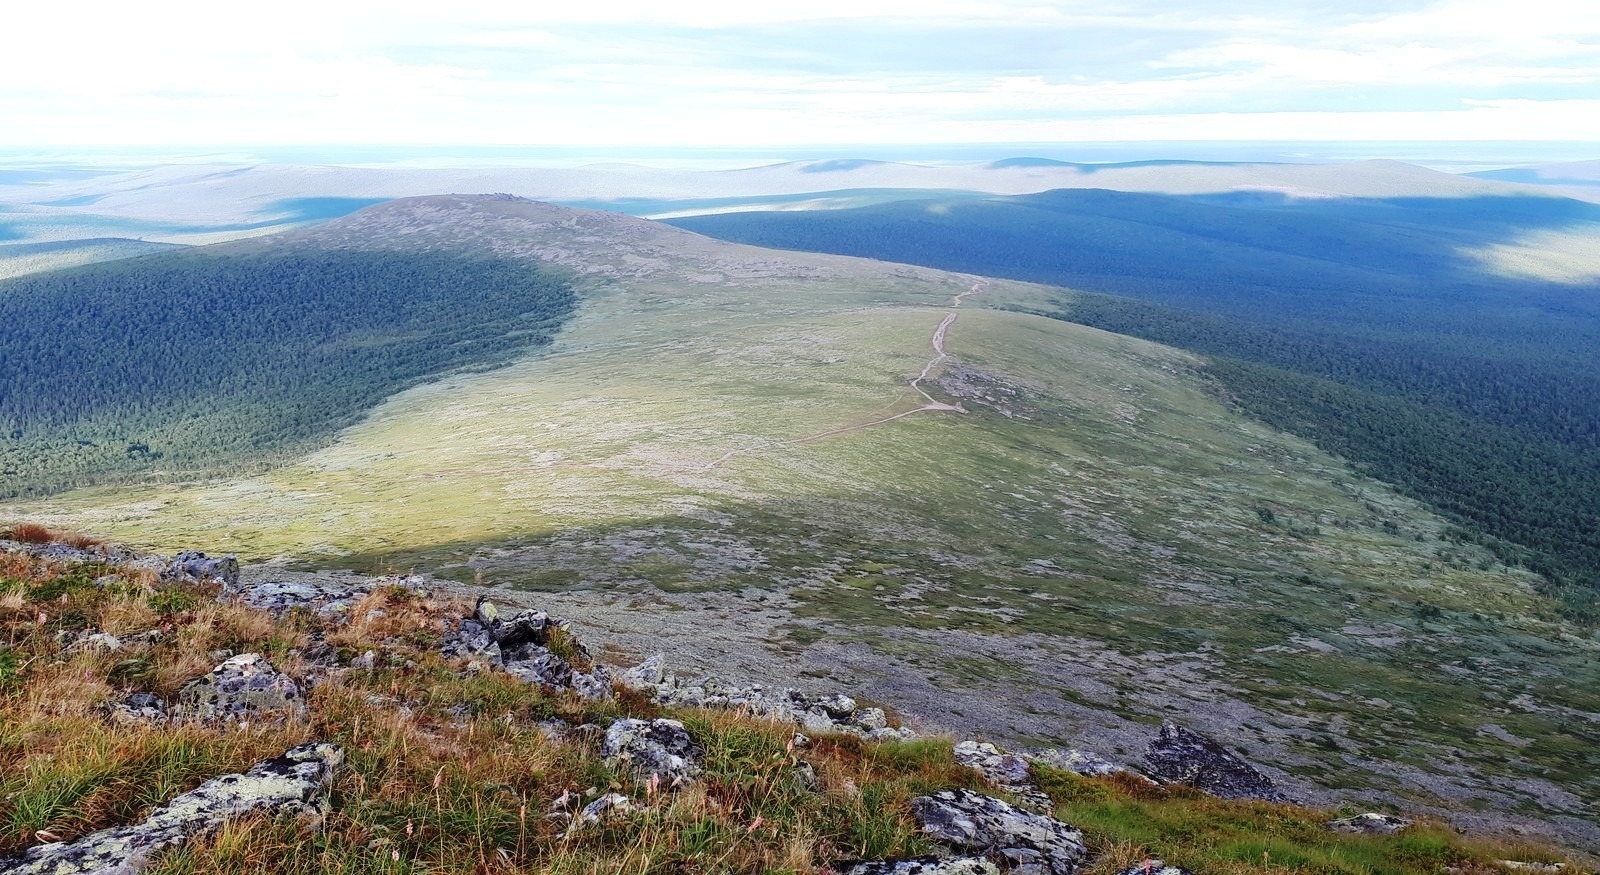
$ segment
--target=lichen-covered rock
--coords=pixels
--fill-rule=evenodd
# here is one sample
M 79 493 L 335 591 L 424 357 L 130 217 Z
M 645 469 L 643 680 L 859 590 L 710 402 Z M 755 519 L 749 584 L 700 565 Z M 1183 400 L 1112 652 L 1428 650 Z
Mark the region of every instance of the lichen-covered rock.
M 1042 792 L 1032 778 L 1028 761 L 1021 757 L 1007 752 L 990 743 L 969 740 L 955 744 L 953 751 L 956 760 L 980 774 L 991 784 L 1014 795 L 1023 809 L 1036 813 L 1050 813 L 1054 807 L 1052 800 Z
M 1240 758 L 1209 739 L 1170 722 L 1164 723 L 1157 738 L 1150 743 L 1144 758 L 1150 775 L 1162 781 L 1185 784 L 1222 798 L 1279 801 L 1284 799 L 1271 780 Z
M 678 785 L 699 775 L 704 758 L 704 750 L 694 741 L 681 722 L 668 719 L 647 720 L 631 719 L 617 719 L 606 731 L 601 748 L 603 757 L 628 769 L 642 779 L 656 774 L 670 785 Z
M 105 716 L 113 722 L 131 724 L 165 722 L 168 718 L 168 711 L 166 703 L 150 693 L 137 692 L 128 695 L 119 701 L 108 703 L 102 709 Z
M 190 682 L 180 689 L 177 702 L 170 711 L 172 718 L 208 721 L 239 721 L 267 715 L 301 715 L 307 709 L 300 688 L 291 678 L 279 672 L 260 654 L 247 653 L 231 657 L 219 664 L 213 671 Z
M 863 862 L 849 862 L 838 865 L 837 870 L 841 875 L 999 875 L 1000 870 L 995 864 L 984 858 L 963 856 L 946 858 L 932 857 L 922 857 L 894 860 Z
M 239 563 L 234 555 L 213 558 L 200 551 L 184 551 L 176 555 L 166 569 L 161 572 L 161 579 L 166 580 L 195 583 L 209 581 L 219 582 L 229 589 L 236 587 L 239 579 Z
M 34 847 L 17 857 L 0 860 L 0 871 L 12 875 L 77 875 L 81 873 L 132 873 L 142 870 L 153 852 L 178 845 L 195 836 L 211 832 L 227 821 L 248 814 L 320 814 L 326 810 L 327 790 L 334 773 L 343 762 L 343 749 L 332 744 L 308 744 L 291 749 L 284 756 L 258 764 L 245 773 L 220 776 L 152 811 L 142 823 L 100 831 L 68 843 L 54 843 Z
M 1396 816 L 1373 812 L 1368 812 L 1357 815 L 1333 820 L 1326 824 L 1329 829 L 1336 832 L 1376 835 L 1395 835 L 1414 825 L 1414 821 Z
M 968 740 L 954 745 L 953 753 L 958 762 L 977 771 L 992 783 L 1004 786 L 1028 785 L 1031 781 L 1028 762 L 1022 757 L 1005 752 L 993 744 Z
M 1130 866 L 1119 871 L 1116 875 L 1194 875 L 1190 871 L 1181 867 L 1170 866 L 1159 859 L 1147 859 L 1141 863 Z
M 490 601 L 480 598 L 471 617 L 454 624 L 447 630 L 441 643 L 441 650 L 445 655 L 467 660 L 469 669 L 481 671 L 492 667 L 501 669 L 526 681 L 560 689 L 571 689 L 584 698 L 598 700 L 611 698 L 612 678 L 598 665 L 588 672 L 578 671 L 571 662 L 550 649 L 555 631 L 569 628 L 565 621 L 558 620 L 541 611 L 526 610 L 507 617 Z M 564 641 L 579 657 L 588 658 L 582 646 L 569 637 Z
M 981 854 L 1000 863 L 1005 870 L 1023 875 L 1075 875 L 1085 862 L 1088 852 L 1081 832 L 1056 819 L 1023 811 L 1001 800 L 964 789 L 956 789 L 916 798 L 910 805 L 925 834 L 960 851 Z
M 634 807 L 628 797 L 617 793 L 608 793 L 584 806 L 577 819 L 581 823 L 598 823 L 603 819 L 623 814 L 632 811 Z
M 1072 772 L 1081 776 L 1100 777 L 1118 773 L 1132 773 L 1127 767 L 1104 758 L 1092 752 L 1076 749 L 1064 749 L 1051 748 L 1033 753 L 1022 754 L 1026 759 L 1048 766 Z

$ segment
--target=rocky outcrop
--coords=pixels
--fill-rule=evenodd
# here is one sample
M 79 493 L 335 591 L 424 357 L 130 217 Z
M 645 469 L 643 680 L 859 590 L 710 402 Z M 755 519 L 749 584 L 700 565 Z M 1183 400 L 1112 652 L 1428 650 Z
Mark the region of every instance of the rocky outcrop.
M 725 683 L 710 677 L 687 679 L 666 672 L 664 657 L 659 654 L 617 676 L 618 682 L 632 689 L 649 694 L 659 703 L 667 706 L 738 709 L 773 719 L 792 722 L 813 733 L 842 732 L 863 736 L 871 740 L 907 740 L 917 737 L 910 729 L 889 726 L 887 715 L 881 708 L 861 706 L 847 695 L 812 696 L 790 688 L 770 693 L 760 685 L 742 686 Z
M 835 870 L 842 875 L 999 875 L 1000 870 L 995 864 L 984 858 L 963 856 L 946 858 L 932 857 L 923 857 L 884 861 L 866 862 L 852 862 L 841 864 Z
M 917 798 L 911 803 L 912 811 L 925 834 L 962 852 L 980 854 L 1000 864 L 1004 870 L 1022 875 L 1075 875 L 1087 860 L 1088 852 L 1081 832 L 1056 819 L 1026 812 L 997 799 L 965 789 L 955 789 Z
M 1148 746 L 1144 759 L 1149 775 L 1165 782 L 1185 784 L 1215 796 L 1228 799 L 1256 799 L 1268 801 L 1283 801 L 1284 797 L 1270 779 L 1240 758 L 1209 739 L 1170 722 L 1165 722 L 1158 736 Z
M 584 698 L 596 700 L 609 698 L 612 692 L 610 675 L 603 667 L 595 665 L 587 672 L 576 670 L 569 661 L 554 652 L 549 646 L 558 630 L 565 636 L 568 624 L 541 611 L 528 610 L 504 617 L 492 602 L 480 599 L 472 617 L 462 621 L 445 635 L 441 648 L 445 655 L 467 660 L 470 665 L 491 666 L 514 675 L 525 681 L 555 688 L 572 690 Z M 566 636 L 566 645 L 581 656 L 588 657 L 575 639 Z
M 614 764 L 631 772 L 641 779 L 657 776 L 670 787 L 678 786 L 699 776 L 704 759 L 704 749 L 694 741 L 681 722 L 668 719 L 644 720 L 627 718 L 614 721 L 606 731 L 601 747 L 601 754 Z
M 964 741 L 955 745 L 953 751 L 956 760 L 979 773 L 992 785 L 1009 793 L 1017 799 L 1021 807 L 1034 813 L 1049 813 L 1055 808 L 1052 800 L 1042 792 L 1032 778 L 1028 761 L 1022 757 L 1005 751 L 992 744 L 974 741 Z
M 0 552 L 17 553 L 60 565 L 100 565 L 119 570 L 154 572 L 165 581 L 198 582 L 212 581 L 230 585 L 238 580 L 238 563 L 234 556 L 211 558 L 198 551 L 185 551 L 170 560 L 160 555 L 138 553 L 128 548 L 116 545 L 100 544 L 80 547 L 60 542 L 38 543 L 0 540 Z
M 77 875 L 83 873 L 134 873 L 144 869 L 152 852 L 179 845 L 194 836 L 211 832 L 229 820 L 248 814 L 311 814 L 319 817 L 326 809 L 328 786 L 343 760 L 343 749 L 331 744 L 308 744 L 291 749 L 284 756 L 258 764 L 245 773 L 220 776 L 152 811 L 142 823 L 100 831 L 68 843 L 52 843 L 31 848 L 19 857 L 0 859 L 0 871 L 13 875 Z
M 1336 819 L 1326 823 L 1329 829 L 1336 832 L 1375 835 L 1395 835 L 1414 825 L 1414 821 L 1396 816 L 1373 812 L 1368 812 L 1348 817 Z
M 228 658 L 211 672 L 185 684 L 178 693 L 177 702 L 170 710 L 171 719 L 188 719 L 206 721 L 241 721 L 269 715 L 296 716 L 304 714 L 306 709 L 302 692 L 293 679 L 279 672 L 261 655 L 247 653 Z
M 298 609 L 312 612 L 326 619 L 346 618 L 355 604 L 370 593 L 383 589 L 401 588 L 420 596 L 428 596 L 430 592 L 421 578 L 413 576 L 386 576 L 351 582 L 328 580 L 270 580 L 240 586 L 237 581 L 226 590 L 226 595 L 237 598 L 243 604 L 281 616 Z

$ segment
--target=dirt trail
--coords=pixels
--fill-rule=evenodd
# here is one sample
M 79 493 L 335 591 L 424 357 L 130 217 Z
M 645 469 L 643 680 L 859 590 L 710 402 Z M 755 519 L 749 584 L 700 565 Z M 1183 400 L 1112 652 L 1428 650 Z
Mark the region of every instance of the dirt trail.
M 958 320 L 960 307 L 967 296 L 978 294 L 988 285 L 988 281 L 980 279 L 968 289 L 955 295 L 952 299 L 950 310 L 935 330 L 931 338 L 931 345 L 935 354 L 909 383 L 910 388 L 922 396 L 924 403 L 915 409 L 868 422 L 839 427 L 793 439 L 773 442 L 757 447 L 729 451 L 706 465 L 700 470 L 708 472 L 734 457 L 805 443 L 836 435 L 858 431 L 892 422 L 918 413 L 934 411 L 965 412 L 963 408 L 936 400 L 921 385 L 948 356 L 945 346 L 950 328 Z

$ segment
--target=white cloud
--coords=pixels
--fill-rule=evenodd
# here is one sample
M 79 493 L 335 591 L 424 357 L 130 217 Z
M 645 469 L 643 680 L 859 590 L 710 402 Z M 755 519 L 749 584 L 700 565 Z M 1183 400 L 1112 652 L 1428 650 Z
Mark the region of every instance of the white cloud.
M 1384 139 L 1597 138 L 1570 91 L 1600 81 L 1600 17 L 1584 13 L 1591 0 L 1525 0 L 1509 13 L 1499 0 L 1450 0 L 1395 13 L 1312 16 L 1253 0 L 1178 5 L 1149 0 L 1091 2 L 828 0 L 804 3 L 654 2 L 627 0 L 515 5 L 487 0 L 292 0 L 250 7 L 172 0 L 156 3 L 28 4 L 8 12 L 7 38 L 0 48 L 0 143 L 231 143 L 244 144 L 420 142 L 714 144 L 1111 139 L 1350 139 L 1351 130 Z M 1328 101 L 1353 90 L 1379 97 L 1407 89 L 1431 89 L 1427 107 L 1355 102 L 1336 113 Z M 883 41 L 882 53 L 841 54 L 827 36 L 871 32 Z M 984 39 L 1019 50 L 974 53 Z

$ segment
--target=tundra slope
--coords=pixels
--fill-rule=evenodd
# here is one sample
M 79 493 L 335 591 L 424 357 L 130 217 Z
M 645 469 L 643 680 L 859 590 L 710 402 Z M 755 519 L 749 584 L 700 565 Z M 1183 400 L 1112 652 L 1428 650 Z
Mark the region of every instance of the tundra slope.
M 684 652 L 695 668 L 736 679 L 809 673 L 977 732 L 1036 745 L 1071 739 L 1116 755 L 1166 716 L 1231 740 L 1296 795 L 1381 802 L 1551 831 L 1593 847 L 1599 681 L 1594 633 L 1564 624 L 1527 574 L 1500 566 L 1419 506 L 1303 443 L 1239 416 L 1197 371 L 1201 359 L 1163 346 L 996 307 L 1037 305 L 1059 291 L 992 280 L 947 330 L 945 359 L 922 386 L 968 414 L 911 417 L 769 452 L 745 452 L 706 472 L 713 459 L 916 408 L 926 401 L 907 386 L 928 360 L 928 340 L 973 276 L 845 258 L 728 245 L 637 219 L 503 198 L 454 196 L 397 202 L 255 245 L 461 251 L 560 266 L 579 275 L 577 312 L 545 351 L 490 373 L 452 376 L 393 396 L 326 448 L 265 475 L 189 486 L 85 491 L 17 509 L 155 545 L 212 544 L 253 557 L 291 556 L 306 564 L 425 569 L 461 580 L 540 591 L 541 604 L 604 627 L 616 647 Z

